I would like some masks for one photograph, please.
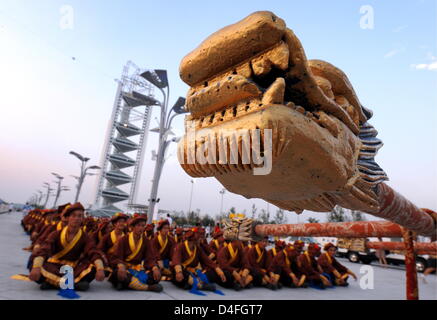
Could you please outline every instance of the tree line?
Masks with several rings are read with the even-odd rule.
[[[237,211],[235,207],[231,207],[227,212],[218,215],[214,215],[207,213],[202,213],[200,209],[193,210],[187,213],[183,211],[173,211],[171,215],[175,223],[180,226],[190,226],[201,225],[205,227],[208,226],[213,227],[217,222],[221,222],[224,218],[228,218],[231,213],[243,213],[249,218],[260,221],[264,224],[283,224],[288,222],[286,211],[282,209],[277,208],[272,212],[264,208],[260,209],[253,204],[250,211],[245,210],[241,211]],[[328,213],[326,221],[321,221],[321,219],[311,217],[307,219],[307,223],[332,222],[363,221],[366,220],[365,214],[359,211],[347,209],[337,206],[329,213]]]

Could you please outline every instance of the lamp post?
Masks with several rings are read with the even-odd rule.
[[[161,108],[159,126],[159,130],[154,130],[159,132],[158,152],[157,152],[150,196],[148,200],[149,201],[148,210],[148,223],[152,223],[155,206],[158,201],[157,194],[161,175],[165,160],[166,149],[167,149],[171,142],[178,142],[179,138],[174,138],[167,140],[168,137],[171,133],[171,124],[175,116],[188,112],[184,109],[185,102],[185,98],[179,97],[174,105],[169,112],[167,112],[168,106],[168,100],[170,91],[168,83],[168,79],[166,70],[148,70],[141,74],[142,77],[151,83],[160,90],[163,96],[163,102],[158,102],[158,106]]]
[[[52,172],[52,175],[56,177],[59,180],[55,181],[57,184],[57,190],[55,200],[53,206],[53,208],[55,208],[61,192],[62,186],[62,180],[65,178],[56,173]]]
[[[42,185],[45,186],[47,188],[47,192],[45,201],[43,206],[45,209],[48,202],[49,198],[50,194],[53,189],[51,188],[49,183],[46,182]]]
[[[79,177],[77,177],[78,179],[77,189],[75,198],[74,202],[76,203],[78,201],[80,192],[85,178],[87,175],[91,175],[93,174],[89,173],[86,172],[90,169],[101,169],[100,167],[95,165],[87,167],[86,168],[86,164],[90,159],[91,158],[84,157],[76,152],[72,151],[68,152],[78,158],[81,162],[81,169]]]
[[[37,193],[33,193],[33,194],[29,201],[29,204],[34,205],[36,205],[38,197]]]
[[[221,201],[220,212],[220,216],[223,212],[223,201],[224,195],[226,191],[227,190],[223,188],[223,189],[218,192],[221,194]]]
[[[190,214],[192,202],[193,193],[194,181],[195,180],[191,179],[191,188],[190,199],[189,204],[188,215]]]
[[[36,191],[39,193],[39,196],[37,200],[37,205],[39,206],[42,200],[43,194],[44,193],[40,190]]]

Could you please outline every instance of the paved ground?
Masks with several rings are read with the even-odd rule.
[[[163,299],[184,299],[193,300],[216,299],[240,299],[244,300],[275,299],[297,300],[324,299],[338,299],[347,300],[352,299],[363,300],[382,300],[405,299],[405,271],[398,269],[387,269],[373,265],[374,279],[374,288],[365,290],[360,287],[360,279],[356,282],[351,279],[349,288],[342,288],[328,289],[323,291],[309,288],[305,289],[289,289],[285,288],[275,292],[262,288],[258,288],[237,292],[220,288],[225,294],[224,296],[211,293],[204,297],[191,294],[174,287],[170,282],[163,282],[164,292],[157,294],[145,292],[125,291],[119,292],[114,290],[108,282],[99,283],[93,282],[89,291],[84,293],[79,293],[82,299],[92,300],[113,299],[119,300],[126,299]],[[23,231],[19,223],[22,216],[21,213],[0,214],[0,299],[63,299],[57,295],[57,291],[40,291],[37,284],[9,279],[13,274],[26,273],[25,266],[29,253],[20,249],[29,245],[28,238]],[[427,278],[428,284],[419,281],[419,294],[421,299],[437,300],[437,276],[431,274]],[[360,274],[361,264],[354,264],[342,259],[342,263],[355,272],[359,278],[365,276],[364,272]]]

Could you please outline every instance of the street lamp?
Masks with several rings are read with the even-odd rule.
[[[37,205],[36,204],[38,197],[37,193],[33,193],[32,196],[29,201],[29,204],[33,205]]]
[[[40,194],[39,195],[37,202],[38,207],[39,206],[42,200],[43,194],[44,193],[40,190],[36,191]]]
[[[221,202],[220,211],[220,215],[223,214],[223,198],[226,191],[227,190],[223,188],[223,189],[218,192],[221,194]]]
[[[189,206],[188,215],[190,214],[192,202],[193,193],[194,181],[195,180],[191,179],[191,190],[190,197]]]
[[[43,206],[45,209],[48,202],[50,194],[51,196],[51,191],[53,190],[50,186],[50,184],[46,182],[44,182],[43,187],[44,185],[47,189],[46,199]]]
[[[57,190],[55,200],[53,206],[53,208],[55,208],[61,192],[62,186],[61,186],[63,178],[65,177],[63,177],[56,173],[52,172],[52,175],[56,177],[59,180],[54,182],[57,183]]]
[[[168,105],[168,100],[170,91],[167,74],[166,70],[148,70],[140,75],[159,89],[163,96],[163,101],[157,104],[161,109],[159,125],[159,128],[152,129],[152,132],[157,132],[159,135],[158,150],[156,154],[156,159],[151,191],[149,199],[148,212],[148,223],[152,223],[155,206],[158,200],[157,195],[160,179],[165,160],[165,155],[167,147],[173,142],[178,141],[174,138],[167,141],[167,137],[172,134],[171,127],[171,123],[176,116],[187,112],[185,108],[185,98],[180,97],[169,111],[167,113]]]
[[[76,177],[78,181],[76,194],[74,202],[76,203],[78,200],[79,196],[84,180],[87,175],[92,175],[92,173],[87,173],[88,170],[101,169],[100,167],[95,165],[87,167],[86,168],[86,164],[90,159],[91,158],[84,157],[76,152],[72,151],[68,152],[78,158],[81,162],[81,167],[80,176]]]

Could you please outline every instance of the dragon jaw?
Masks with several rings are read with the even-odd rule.
[[[387,179],[386,174],[373,160],[382,143],[376,138],[377,132],[367,121],[372,113],[362,107],[346,75],[340,70],[326,62],[318,60],[307,60],[301,44],[292,31],[286,28],[285,23],[271,12],[256,12],[237,23],[216,32],[183,59],[180,70],[181,78],[191,86],[187,96],[187,107],[191,114],[185,120],[196,129],[192,143],[188,134],[179,142],[178,155],[183,169],[193,177],[215,177],[230,191],[251,198],[261,198],[284,209],[299,212],[305,209],[316,211],[329,211],[336,205],[368,212],[375,212],[380,210],[374,186]],[[260,130],[262,137],[266,129],[271,129],[271,171],[265,175],[254,175],[252,170],[258,166],[253,160],[246,164],[243,160],[243,145],[251,146],[256,142],[249,137],[238,137],[240,129]],[[228,151],[224,162],[190,163],[186,157],[191,153],[196,154],[200,151],[210,156],[217,155],[219,149],[228,149],[233,144],[238,146],[238,159],[231,164],[231,155]],[[266,153],[268,146],[261,141],[261,149]],[[204,147],[214,145],[214,149]]]

